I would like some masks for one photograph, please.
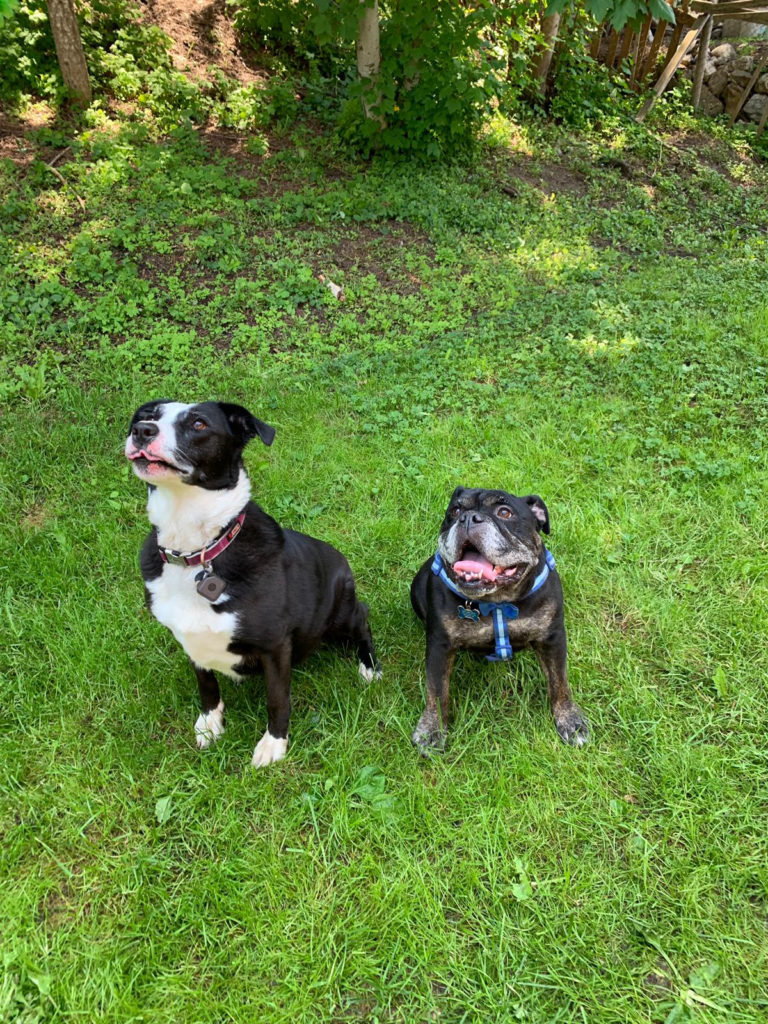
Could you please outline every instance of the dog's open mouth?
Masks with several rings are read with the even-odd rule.
[[[467,547],[463,552],[459,560],[454,563],[451,568],[458,579],[466,583],[498,583],[512,581],[518,574],[521,569],[520,565],[506,566],[494,565],[474,547]]]
[[[148,473],[167,470],[178,473],[180,471],[178,467],[153,455],[150,455],[143,451],[135,451],[127,456],[137,471]]]

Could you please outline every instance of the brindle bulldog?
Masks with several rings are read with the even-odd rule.
[[[549,534],[549,513],[542,499],[534,494],[520,498],[503,491],[457,487],[451,499],[440,532],[436,555],[424,563],[413,580],[410,597],[414,610],[426,625],[427,704],[412,736],[413,744],[425,755],[444,748],[449,702],[449,681],[457,650],[469,648],[477,652],[489,651],[488,660],[508,660],[516,650],[532,647],[547,677],[551,707],[557,731],[563,741],[578,747],[587,742],[589,735],[587,720],[572,698],[567,680],[565,631],[562,588],[553,557],[544,546],[540,531]]]

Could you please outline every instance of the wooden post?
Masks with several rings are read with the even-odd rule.
[[[731,114],[729,121],[729,126],[732,126],[751,92],[768,60],[768,51],[762,57],[756,66],[737,104]]]
[[[659,51],[669,22],[659,19],[656,28],[649,53],[644,62],[637,80],[641,83],[648,73],[652,71],[658,56]]]
[[[604,63],[606,67],[612,68],[618,47],[619,35],[615,29],[612,29]]]
[[[764,108],[759,122],[757,128],[756,137],[759,138],[763,131],[768,120],[768,102]]]
[[[641,57],[644,56],[648,33],[650,29],[652,18],[650,12],[644,21],[636,40],[632,60],[632,71],[630,79],[630,86],[633,87],[637,81]]]
[[[709,55],[709,45],[713,23],[713,18],[710,18],[702,30],[699,45],[699,52],[694,77],[692,96],[692,103],[694,110],[698,109],[700,101],[706,63]]]
[[[600,44],[602,39],[603,23],[600,23],[597,27],[589,48],[589,53],[593,60],[597,60],[599,52]]]
[[[638,122],[642,122],[653,107],[680,65],[683,58],[693,44],[696,38],[711,15],[706,14],[698,17],[693,23],[683,38],[673,56],[668,61],[650,95],[642,106],[635,119]]]
[[[625,27],[618,55],[616,61],[616,66],[618,70],[621,70],[621,65],[629,53],[634,36],[633,30],[629,26]]]

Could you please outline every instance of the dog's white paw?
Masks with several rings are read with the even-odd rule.
[[[279,738],[272,736],[267,730],[255,748],[252,760],[252,766],[257,767],[262,767],[283,759],[286,754],[288,743],[287,738]]]
[[[380,668],[372,668],[366,665],[362,662],[359,662],[358,672],[362,679],[369,683],[375,680],[380,680],[382,677],[382,672]]]
[[[199,716],[194,727],[197,747],[204,750],[221,737],[225,730],[224,725],[224,705],[221,700],[217,706],[210,711]]]

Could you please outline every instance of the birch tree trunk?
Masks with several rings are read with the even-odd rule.
[[[542,47],[535,59],[533,73],[539,94],[544,97],[547,92],[547,80],[557,39],[560,22],[560,13],[541,17],[541,32],[544,37]]]
[[[87,105],[91,102],[92,94],[80,33],[72,0],[47,0],[49,17],[52,29],[58,61],[65,86],[69,89],[80,103]]]
[[[384,127],[384,116],[372,112],[372,108],[378,105],[381,97],[376,85],[380,67],[380,45],[378,0],[373,0],[372,6],[366,6],[367,0],[359,0],[365,7],[359,22],[356,44],[357,70],[361,79],[369,81],[363,99],[363,106],[366,117],[376,120]]]

